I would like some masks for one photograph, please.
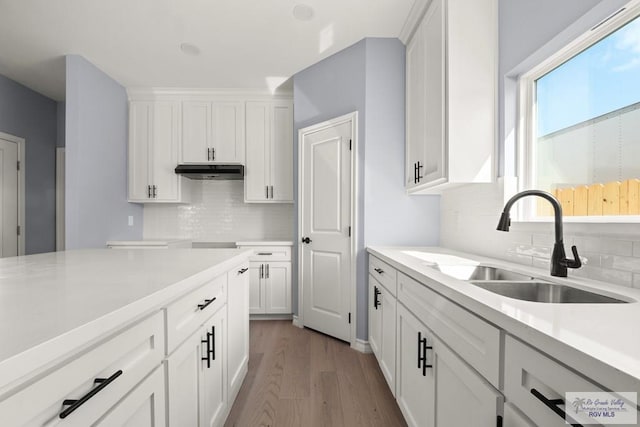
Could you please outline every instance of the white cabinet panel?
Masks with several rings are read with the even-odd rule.
[[[227,305],[228,321],[228,329],[227,344],[229,396],[229,402],[233,401],[239,390],[246,372],[249,354],[249,264],[245,263],[236,267],[228,273],[228,301]]]
[[[175,174],[174,170],[178,163],[179,142],[179,104],[175,102],[163,101],[158,101],[154,103],[154,123],[153,142],[150,148],[152,155],[152,176],[150,181],[155,187],[155,201],[178,201],[180,198],[180,183],[183,178]]]
[[[264,267],[264,263],[251,262],[250,267],[249,292],[250,296],[249,305],[250,314],[258,314],[266,312],[266,301],[264,285],[262,277]]]
[[[168,402],[169,426],[199,426],[199,401],[201,382],[201,373],[206,367],[204,360],[206,350],[201,339],[200,331],[198,331],[185,342],[166,360],[167,372]]]
[[[503,425],[510,427],[535,427],[535,425],[530,421],[515,407],[509,403],[505,403],[504,410]]]
[[[369,304],[368,315],[369,344],[379,363],[381,358],[382,331],[381,324],[381,312],[379,312],[379,308],[377,303],[380,290],[378,282],[371,275],[369,278],[369,289],[368,300]]]
[[[166,423],[165,419],[166,409],[164,370],[159,367],[111,410],[105,417],[95,424],[98,427],[120,426],[125,427],[165,427]]]
[[[418,162],[424,163],[424,145],[426,136],[425,125],[426,106],[425,101],[426,97],[425,84],[426,57],[424,35],[424,24],[420,24],[414,35],[407,45],[406,52],[406,80],[407,84],[406,97],[406,187],[411,188],[417,186]]]
[[[182,163],[201,163],[210,161],[211,133],[211,103],[198,101],[185,101],[182,105]]]
[[[293,202],[293,107],[291,101],[275,100],[277,101],[252,101],[246,103],[246,149],[245,202]]]
[[[276,313],[288,314],[292,312],[291,307],[291,262],[270,262],[266,264],[266,314],[278,314]]]
[[[227,414],[228,399],[227,392],[227,366],[226,343],[226,310],[221,310],[205,324],[201,334],[202,340],[210,340],[207,356],[210,360],[201,364],[200,427],[213,427],[222,425]],[[202,346],[207,350],[207,343]]]
[[[244,147],[245,143],[244,136],[244,104],[241,102],[214,102],[212,108],[212,123],[213,131],[211,160],[215,162],[228,163],[244,163]]]
[[[391,390],[393,395],[395,395],[396,362],[396,327],[397,305],[397,300],[386,288],[382,287],[379,297],[379,304],[378,311],[380,311],[381,341],[379,363],[382,372]]]
[[[149,153],[152,137],[153,115],[153,102],[131,102],[129,108],[129,148],[128,163],[128,197],[130,201],[146,201],[150,198],[149,177],[150,173],[149,166]]]

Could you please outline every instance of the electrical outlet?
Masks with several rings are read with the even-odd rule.
[[[128,215],[128,226],[133,226],[134,224],[134,217],[130,215],[129,217]]]

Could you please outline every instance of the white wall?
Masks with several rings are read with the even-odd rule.
[[[293,204],[244,204],[243,199],[243,181],[191,181],[192,203],[179,205],[147,204],[144,208],[144,219],[143,238],[150,239],[180,238],[206,242],[232,242],[245,240],[292,240],[294,229],[294,211]]]

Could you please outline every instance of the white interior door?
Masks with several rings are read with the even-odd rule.
[[[300,248],[301,256],[303,304],[303,324],[314,329],[346,341],[351,341],[349,319],[352,259],[350,250],[351,244],[351,155],[350,144],[353,120],[308,132],[303,131],[301,139],[301,164],[302,168],[300,172],[301,236],[306,243],[302,243]]]
[[[1,234],[0,257],[18,256],[18,166],[18,147],[16,143],[8,141],[4,139],[0,139],[0,192],[1,207],[0,212],[1,217],[0,221],[1,227],[0,232]]]

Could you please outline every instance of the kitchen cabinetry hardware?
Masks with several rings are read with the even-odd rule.
[[[149,185],[147,185],[147,192],[148,198],[151,198],[151,186]]]
[[[266,264],[266,278],[269,278],[269,264]]]
[[[417,175],[417,164],[418,163],[414,162],[414,184],[418,182]]]
[[[375,271],[379,274],[383,274],[384,272],[385,271],[379,268],[374,268],[374,272]]]
[[[155,185],[152,186],[153,190],[153,198],[157,198],[157,186]]]
[[[198,304],[197,308],[198,307],[201,310],[203,310],[217,299],[215,297],[211,299],[205,299],[204,303],[202,304]]]
[[[271,256],[274,254],[271,252],[258,252],[257,255],[262,256]]]
[[[427,364],[427,353],[426,355],[428,349],[432,349],[432,346],[428,346],[426,337],[422,338],[422,333],[418,331],[418,368],[422,368],[422,372],[423,376],[426,376],[426,368],[431,368],[434,366]]]
[[[94,379],[94,384],[98,384],[98,386],[92,389],[86,394],[79,399],[67,399],[63,401],[62,406],[70,406],[59,414],[59,418],[64,419],[73,412],[106,387],[123,373],[123,370],[119,370],[107,378],[98,378]]]
[[[264,264],[261,264],[260,269],[260,278],[264,278]]]
[[[210,149],[212,150],[212,160],[216,161],[215,160],[215,148]]]
[[[207,148],[207,160],[210,161],[211,159],[211,148]]]
[[[270,198],[272,199],[274,198],[273,193],[273,185],[271,185],[270,188]]]
[[[374,307],[377,311],[379,304],[380,306],[379,296],[381,293],[381,292],[377,286],[374,286]]]
[[[417,179],[417,183],[421,182],[419,181],[424,177],[420,174],[420,170],[425,166],[420,164],[420,160],[419,162],[418,160],[416,169]]]
[[[237,274],[244,274],[247,270],[248,272],[248,268],[243,268],[237,272],[239,273]]]
[[[533,387],[530,391],[534,396],[555,413],[564,420],[572,426],[577,427],[582,427],[582,425],[577,423],[571,423],[571,419],[567,417],[565,411],[560,408],[559,405],[565,405],[564,399],[549,399]]]
[[[308,237],[303,237],[302,239],[302,243],[308,244],[312,242],[312,240]]]
[[[265,186],[265,194],[266,192],[265,198],[268,199],[269,197],[269,190],[268,186]]]
[[[503,417],[499,415],[497,416],[496,427],[503,427]]]
[[[207,364],[207,368],[211,368],[211,361],[209,356],[211,351],[210,333],[207,332],[206,337],[206,339],[202,340],[201,339],[201,343],[206,343],[206,357],[201,357],[201,360],[204,361],[206,360]]]

